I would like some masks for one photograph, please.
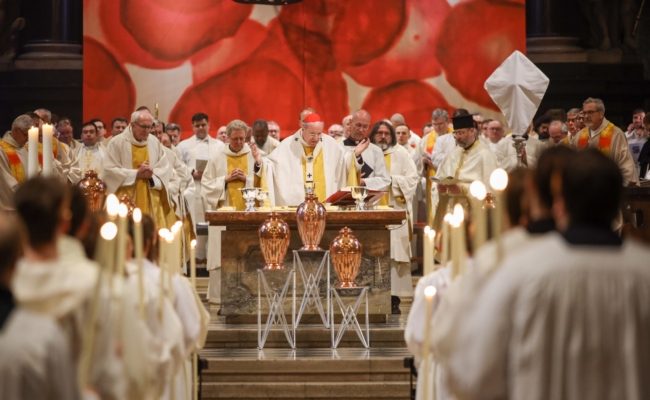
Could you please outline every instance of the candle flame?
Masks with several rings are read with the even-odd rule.
[[[471,183],[469,188],[470,192],[471,195],[475,198],[480,201],[482,201],[486,198],[487,194],[487,191],[485,185],[480,181],[476,180]]]
[[[453,215],[459,225],[461,223],[464,221],[464,210],[462,206],[463,205],[457,204],[454,207]]]
[[[122,203],[121,202],[118,206],[118,216],[121,218],[126,218],[128,214],[128,208],[126,204]]]
[[[171,229],[171,231],[175,236],[181,230],[183,223],[180,221],[176,221],[173,225]]]
[[[142,219],[142,213],[140,209],[139,208],[135,208],[133,211],[133,215],[132,215],[134,223],[140,223]]]
[[[437,293],[437,289],[434,286],[430,285],[431,286],[427,286],[424,290],[424,293],[426,298],[429,299],[433,298],[436,294]]]
[[[430,228],[427,230],[425,229],[424,233],[427,238],[433,240],[431,239],[435,238],[436,232],[434,229]]]
[[[195,240],[197,239],[192,239],[190,243],[190,245],[192,249],[196,248],[197,241]]]
[[[109,241],[114,239],[117,234],[117,229],[118,231],[116,224],[112,222],[105,222],[100,229],[100,234],[103,239]]]
[[[504,169],[498,168],[494,170],[490,176],[490,185],[493,190],[498,191],[503,191],[507,187],[508,181],[508,174]]]
[[[119,202],[118,197],[113,194],[109,194],[106,199],[106,210],[108,214],[110,217],[114,217],[118,214]]]

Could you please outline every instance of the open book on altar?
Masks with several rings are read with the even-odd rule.
[[[325,203],[330,203],[337,206],[347,206],[355,204],[355,200],[352,196],[351,189],[350,187],[343,187],[338,191],[329,196],[325,201]],[[365,199],[365,204],[374,204],[388,191],[372,190],[368,189],[368,193]]]

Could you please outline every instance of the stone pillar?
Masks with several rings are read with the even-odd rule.
[[[586,52],[579,45],[579,39],[571,35],[565,27],[571,26],[570,15],[566,15],[567,3],[559,0],[526,0],[527,41],[527,53],[530,59],[537,63],[580,62],[586,62],[587,58]]]
[[[82,69],[82,0],[30,0],[23,3],[23,15],[27,22],[25,32],[27,41],[22,49],[22,53],[16,60],[16,68],[29,69]]]

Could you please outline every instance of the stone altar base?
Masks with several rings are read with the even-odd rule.
[[[260,249],[257,228],[269,216],[268,212],[217,212],[206,213],[206,219],[212,225],[226,226],[226,230],[221,233],[221,253],[222,257],[221,272],[221,315],[226,317],[226,323],[257,323],[258,287],[258,269],[264,268],[264,260]],[[392,224],[399,224],[405,215],[403,211],[350,211],[340,211],[328,212],[328,222],[320,247],[327,248],[343,226],[349,226],[363,246],[362,264],[355,283],[360,286],[369,286],[369,313],[371,322],[384,322],[391,311],[390,304],[390,233],[385,225]],[[299,249],[302,245],[295,222],[295,211],[284,211],[277,214],[290,224],[291,234],[290,245],[285,258],[285,271],[265,271],[265,276],[270,286],[278,290],[286,282],[288,271],[293,265],[293,255],[292,250]],[[299,251],[306,272],[315,272],[324,254],[322,251],[313,252]],[[320,319],[315,307],[308,306],[300,323],[319,323]],[[298,311],[304,288],[301,276],[296,265],[296,316]],[[324,271],[321,280],[320,290],[323,307],[326,308],[326,271]],[[288,295],[284,302],[284,309],[289,321],[291,317],[291,286]],[[262,303],[263,323],[268,312],[268,304],[263,294]],[[339,283],[332,265],[330,281],[333,286]]]

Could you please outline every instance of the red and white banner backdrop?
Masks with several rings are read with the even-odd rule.
[[[218,127],[236,118],[252,123],[256,118],[273,119],[279,123],[285,135],[298,128],[298,113],[306,106],[314,107],[328,124],[340,122],[343,117],[358,108],[366,108],[375,120],[388,117],[396,112],[402,113],[413,130],[420,131],[436,106],[451,110],[461,107],[492,117],[498,116],[497,109],[483,88],[484,79],[515,49],[525,51],[525,0],[306,0],[301,3],[279,7],[264,5],[243,5],[230,0],[84,0],[84,119],[99,117],[108,123],[116,116],[128,117],[137,106],[146,105],[152,109],[158,103],[160,120],[180,123],[185,134],[189,134],[191,114],[201,111],[210,115],[212,135]]]

